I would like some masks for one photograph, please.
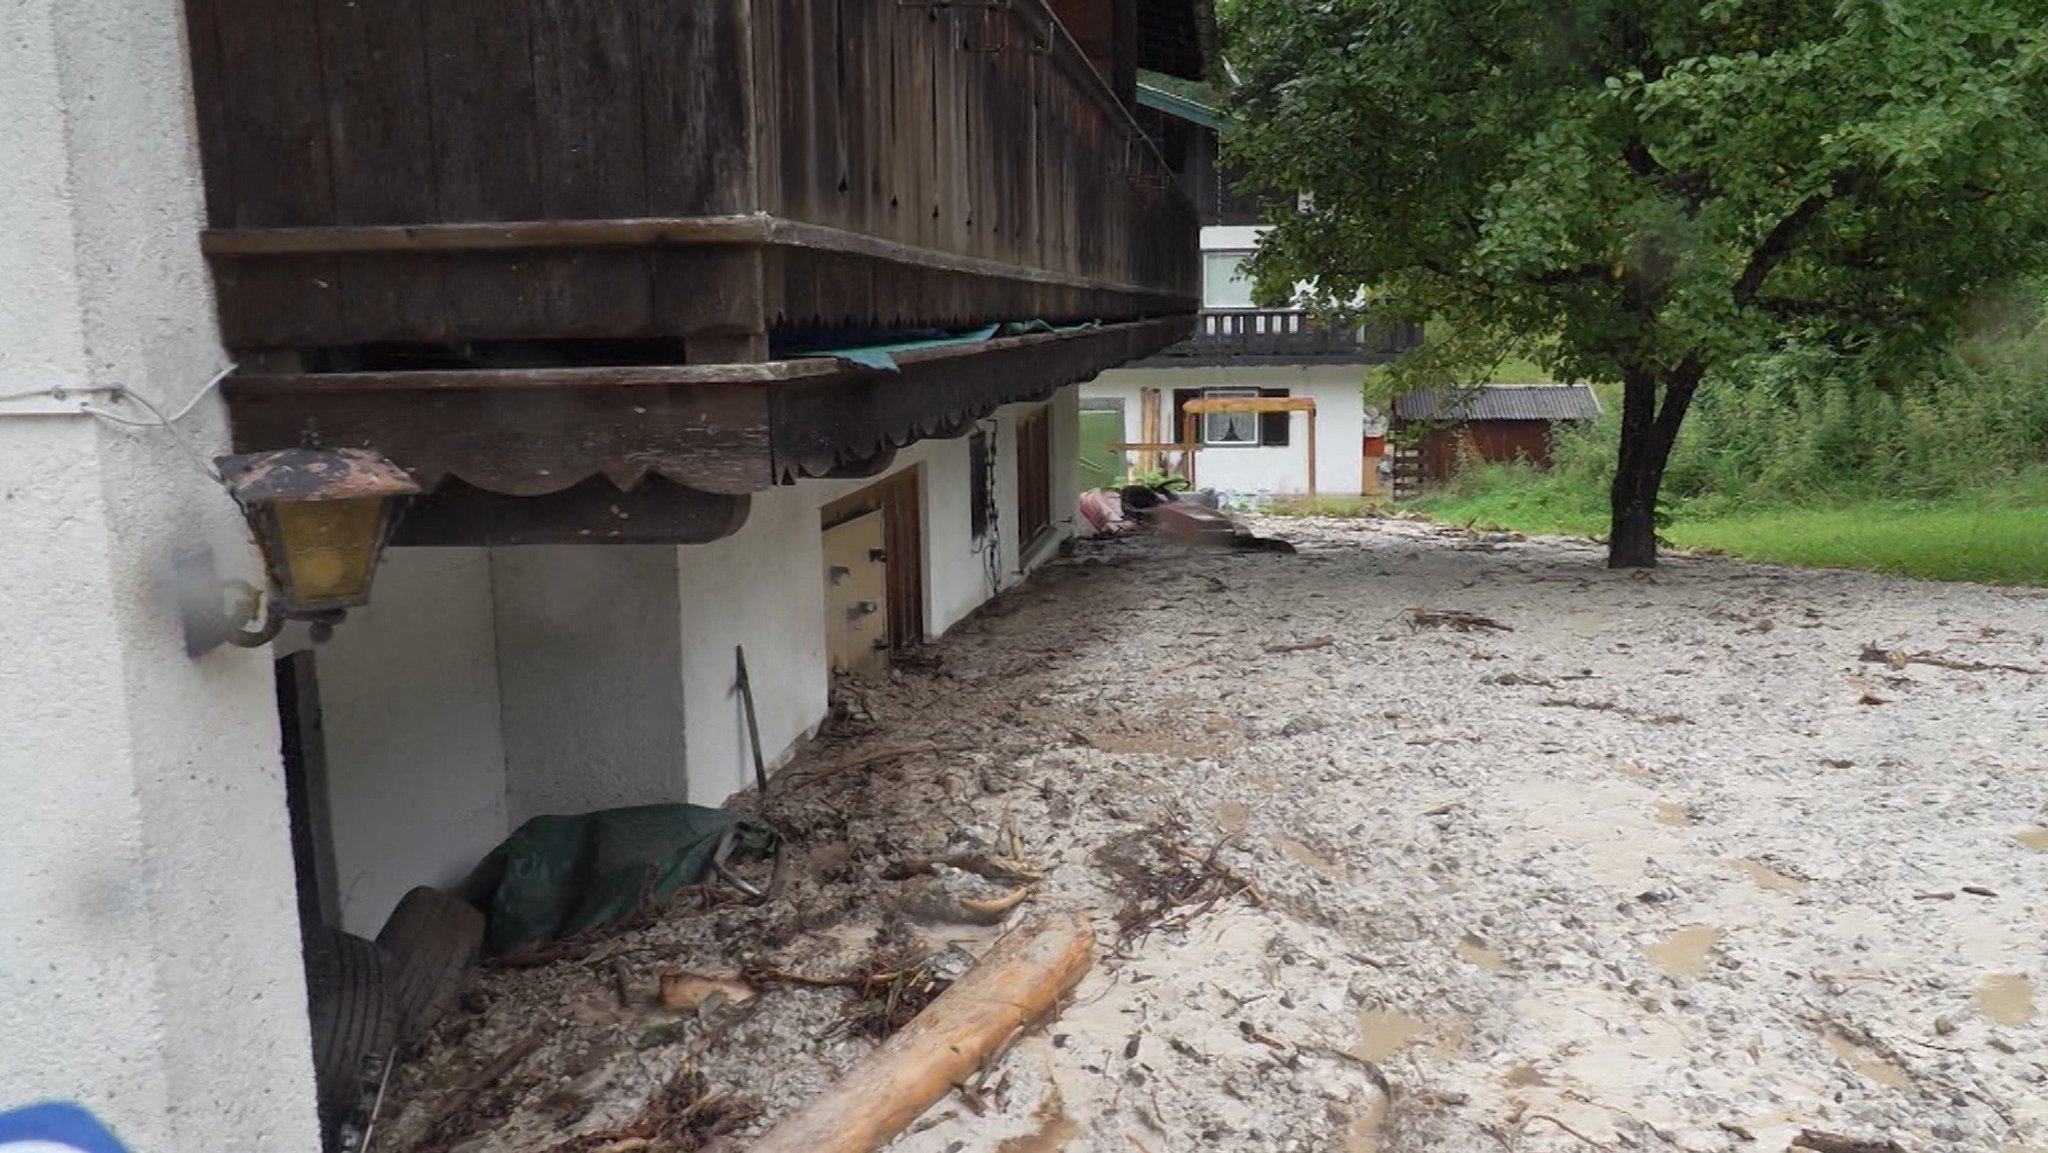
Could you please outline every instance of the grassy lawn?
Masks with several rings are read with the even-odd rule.
[[[1864,569],[1928,579],[2048,586],[2048,493],[2039,481],[1937,502],[1862,501],[1826,507],[1782,507],[1688,516],[1682,509],[1663,534],[1678,547],[1716,551],[1750,559],[1797,565]],[[1472,496],[1445,496],[1422,502],[1422,509],[1440,522],[1534,533],[1593,535],[1605,532],[1604,513],[1577,494],[1540,484],[1496,490]]]

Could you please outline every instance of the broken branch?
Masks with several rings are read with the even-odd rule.
[[[1905,1153],[1904,1149],[1894,1141],[1858,1138],[1813,1130],[1802,1130],[1791,1142],[1791,1147],[1811,1150],[1815,1153]]]
[[[1262,651],[1271,654],[1279,654],[1321,649],[1334,645],[1336,639],[1331,636],[1323,636],[1299,642],[1265,644]]]
[[[1887,650],[1874,645],[1865,645],[1859,659],[1864,662],[1884,664],[1897,671],[1911,664],[1919,664],[1959,671],[1975,672],[2000,671],[2031,675],[2048,675],[2048,669],[1995,662],[1954,660],[1931,652],[1909,653],[1902,650]]]
[[[1267,900],[1255,882],[1214,860],[1215,850],[1205,856],[1197,855],[1183,846],[1173,844],[1172,851],[1178,856],[1196,863],[1217,876],[1235,885],[1261,908],[1267,907]],[[1222,842],[1218,842],[1218,849],[1222,848]]]

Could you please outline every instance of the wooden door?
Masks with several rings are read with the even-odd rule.
[[[918,468],[907,468],[862,489],[823,506],[820,519],[826,529],[868,512],[880,511],[883,516],[890,646],[898,651],[920,644],[924,638],[922,507]]]
[[[885,670],[890,643],[885,518],[883,512],[873,510],[823,530],[827,648],[832,671],[875,674]]]

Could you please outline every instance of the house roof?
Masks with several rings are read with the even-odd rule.
[[[1393,400],[1393,415],[1399,421],[1565,421],[1594,419],[1602,409],[1592,390],[1587,384],[1550,385],[1486,385],[1473,388],[1422,391],[1398,396]]]

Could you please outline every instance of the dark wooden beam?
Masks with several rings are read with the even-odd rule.
[[[394,546],[489,547],[553,544],[700,544],[732,535],[744,525],[749,509],[750,497],[707,493],[653,476],[634,489],[622,491],[603,478],[593,478],[558,493],[520,498],[485,491],[453,479],[437,490],[412,499],[393,537]]]
[[[558,494],[603,478],[613,490],[633,492],[657,478],[705,494],[738,496],[804,477],[866,476],[896,448],[924,438],[953,436],[1003,404],[1044,398],[1059,389],[1183,339],[1194,318],[1172,318],[911,349],[893,355],[900,371],[883,372],[828,358],[749,364],[263,375],[230,378],[224,386],[238,452],[289,447],[313,438],[330,447],[373,447],[404,468],[430,493],[457,480],[484,492],[523,499]]]

